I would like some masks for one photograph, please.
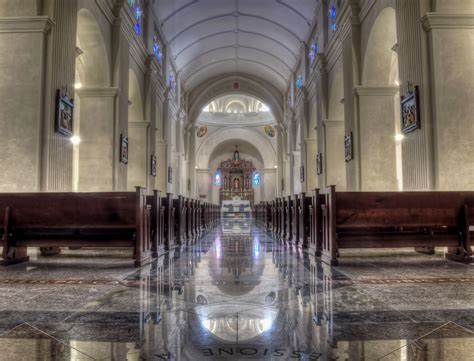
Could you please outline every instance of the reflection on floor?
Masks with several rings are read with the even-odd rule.
[[[219,228],[191,246],[175,250],[148,267],[136,270],[125,253],[118,251],[111,257],[98,251],[78,250],[48,258],[37,257],[29,263],[0,269],[0,360],[244,360],[474,360],[474,272],[472,267],[444,260],[440,257],[405,253],[390,257],[374,254],[367,258],[355,253],[341,259],[341,266],[330,268],[302,252],[275,241],[254,227],[248,235],[224,235]]]

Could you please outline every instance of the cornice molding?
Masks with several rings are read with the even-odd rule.
[[[399,87],[377,87],[359,86],[355,86],[354,89],[355,94],[359,96],[393,96],[399,91]]]
[[[85,88],[77,89],[76,91],[79,96],[79,97],[83,98],[92,97],[117,97],[119,93],[119,88],[113,87],[110,87],[106,88]]]
[[[474,14],[450,14],[430,13],[426,13],[421,19],[423,26],[426,31],[430,31],[433,29],[474,29]]]
[[[55,23],[47,16],[37,16],[35,17],[16,17],[0,18],[0,33],[30,33],[41,32],[47,34]]]

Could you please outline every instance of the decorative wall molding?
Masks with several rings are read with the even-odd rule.
[[[38,16],[36,17],[18,17],[0,18],[0,33],[28,33],[41,32],[47,34],[55,23],[47,16]]]
[[[114,87],[110,87],[108,88],[85,88],[77,89],[77,91],[76,91],[80,98],[95,97],[117,97],[119,93],[119,88]]]
[[[355,94],[359,96],[395,96],[396,93],[400,91],[398,87],[373,87],[359,86],[355,86],[354,89]]]
[[[450,14],[430,13],[426,13],[421,19],[423,26],[426,31],[430,31],[433,29],[474,29],[474,14]]]

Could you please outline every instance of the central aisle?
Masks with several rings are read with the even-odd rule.
[[[412,360],[419,359],[468,361],[474,346],[474,280],[472,267],[445,260],[440,257],[411,253],[379,257],[345,256],[338,268],[331,268],[308,256],[306,252],[288,246],[255,227],[242,234],[225,235],[219,227],[192,244],[170,252],[153,263],[138,270],[134,269],[128,254],[84,250],[65,251],[58,257],[34,257],[30,263],[0,268],[0,346],[2,350],[0,361],[23,360],[228,360]]]

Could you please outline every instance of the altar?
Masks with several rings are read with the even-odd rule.
[[[254,191],[252,185],[252,178],[255,171],[252,162],[244,159],[240,159],[240,153],[236,150],[232,159],[222,161],[218,169],[222,182],[219,191],[219,201],[221,206],[224,201],[234,200],[237,197],[242,200],[246,200],[250,202],[250,206],[253,207],[254,203]]]

